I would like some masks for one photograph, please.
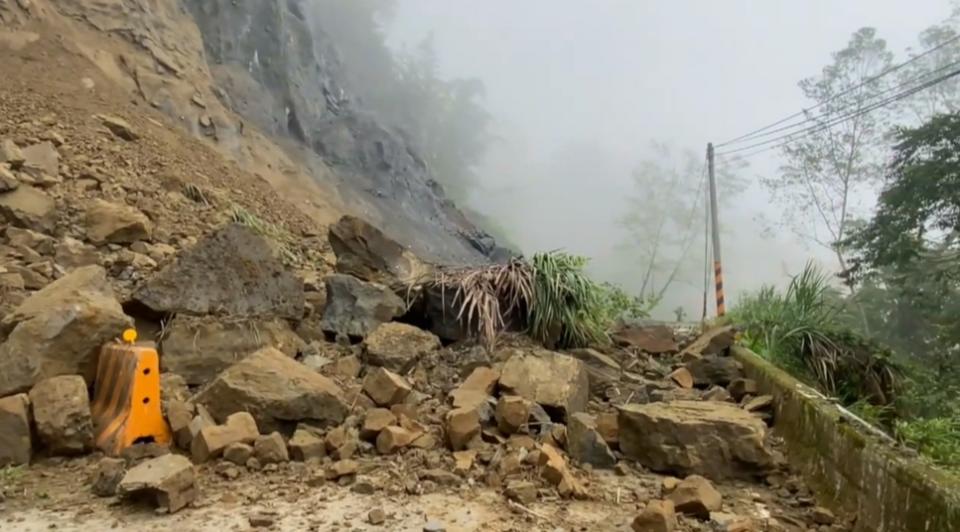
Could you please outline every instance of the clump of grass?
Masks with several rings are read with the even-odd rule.
[[[206,195],[200,187],[192,183],[184,184],[184,195],[189,199],[195,202],[208,206],[211,204]]]
[[[230,220],[250,228],[257,233],[265,237],[269,238],[277,244],[279,253],[288,264],[294,264],[297,260],[296,254],[292,252],[287,242],[291,236],[275,225],[263,220],[255,214],[250,212],[242,207],[234,205],[230,212]]]
[[[438,272],[431,282],[458,312],[457,318],[489,348],[493,347],[499,334],[507,327],[525,328],[533,338],[550,347],[578,347],[608,342],[607,329],[613,320],[626,314],[637,315],[643,312],[635,298],[631,298],[622,291],[593,282],[585,273],[586,259],[561,252],[536,254],[531,261],[515,259],[505,264]]]
[[[898,438],[907,445],[915,449],[935,464],[955,472],[960,471],[960,417],[955,414],[950,416],[921,419],[900,420],[896,424],[896,433]]]
[[[770,287],[764,287],[757,294],[745,298],[731,313],[731,320],[743,328],[743,337],[748,346],[798,376],[808,376],[824,392],[838,397],[848,405],[862,399],[879,406],[892,404],[900,386],[901,374],[889,351],[849,330],[840,327],[842,307],[835,301],[828,277],[812,264],[807,264],[803,272],[793,278],[783,294]]]

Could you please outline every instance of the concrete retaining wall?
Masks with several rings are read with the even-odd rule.
[[[774,395],[776,410],[776,430],[786,441],[789,459],[821,497],[821,505],[858,514],[857,532],[960,532],[960,481],[904,453],[875,435],[851,422],[835,405],[789,375],[747,349],[735,347],[732,355],[742,362],[747,376],[756,380],[763,393]]]

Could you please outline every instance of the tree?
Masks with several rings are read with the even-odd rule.
[[[919,36],[917,49],[908,49],[907,54],[913,60],[898,71],[899,83],[905,87],[912,86],[921,81],[928,81],[955,69],[960,58],[960,41],[950,41],[960,35],[960,3],[955,3],[952,13],[947,19],[924,30]],[[940,113],[948,113],[960,110],[960,78],[951,78],[901,101],[898,108],[905,118],[919,124]],[[928,54],[924,52],[934,50]]]
[[[802,80],[799,85],[805,96],[816,104],[805,112],[809,134],[798,136],[781,149],[786,160],[778,178],[762,180],[784,207],[784,218],[800,237],[833,250],[840,270],[847,270],[847,254],[842,243],[847,235],[851,222],[861,213],[856,199],[878,182],[882,174],[882,151],[884,134],[887,128],[885,116],[878,111],[866,114],[858,114],[883,92],[889,82],[885,78],[863,83],[890,67],[893,55],[887,50],[885,41],[877,37],[874,28],[864,28],[854,33],[845,48],[833,54],[833,63],[824,68],[820,75]],[[831,121],[845,116],[850,118],[828,127]]]
[[[633,194],[627,198],[627,211],[620,219],[620,224],[629,233],[629,242],[625,245],[638,260],[640,280],[639,295],[649,301],[660,301],[675,282],[699,283],[703,275],[703,263],[694,259],[695,244],[703,245],[706,181],[705,158],[691,151],[679,151],[662,142],[652,142],[651,156],[641,161],[633,171]],[[733,160],[727,164],[717,165],[717,178],[721,192],[720,199],[725,203],[744,189],[744,182],[737,178],[735,171],[740,168],[740,162]]]

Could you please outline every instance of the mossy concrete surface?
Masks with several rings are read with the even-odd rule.
[[[788,458],[818,493],[821,503],[836,510],[857,513],[857,532],[960,532],[960,483],[953,477],[910,455],[884,439],[851,422],[834,404],[785,372],[745,348],[734,347],[731,354],[743,364],[746,375],[756,381],[761,391],[775,397],[775,429],[786,441]]]

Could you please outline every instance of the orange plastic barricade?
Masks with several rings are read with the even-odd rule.
[[[123,337],[125,343],[112,343],[104,345],[100,354],[94,386],[94,400],[91,406],[96,433],[96,446],[109,456],[116,456],[133,444],[152,442],[169,445],[172,438],[171,431],[161,412],[159,357],[156,350],[151,347],[135,345],[136,331],[126,330]]]

